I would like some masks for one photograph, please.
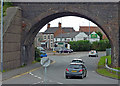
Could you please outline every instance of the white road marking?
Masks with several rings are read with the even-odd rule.
[[[35,77],[36,78],[40,79],[42,78],[35,75],[30,72],[29,74]]]
[[[62,84],[64,83],[58,82],[56,83],[61,84]]]
[[[40,84],[40,82],[36,82],[38,83],[32,83],[35,84]]]
[[[36,78],[41,79],[43,78],[36,76],[38,75],[34,75],[34,74],[30,72],[29,74],[35,77]],[[43,83],[45,81],[40,81],[42,82],[32,83],[35,84]],[[56,81],[49,80],[49,82],[54,82]],[[58,82],[56,83],[61,84],[62,84],[64,83]]]
[[[28,74],[33,75],[31,72]]]

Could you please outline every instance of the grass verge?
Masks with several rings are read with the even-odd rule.
[[[98,63],[98,69],[96,70],[98,74],[109,77],[117,79],[120,79],[120,76],[118,76],[120,73],[117,73],[114,71],[109,70],[105,68],[105,59],[108,58],[108,65],[111,65],[111,56],[104,56],[102,57],[101,57]],[[120,69],[120,68],[114,68],[116,69]]]

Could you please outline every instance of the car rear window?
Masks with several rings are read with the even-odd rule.
[[[69,68],[74,68],[74,69],[78,68],[82,68],[82,65],[69,65]]]
[[[72,62],[77,62],[75,63],[83,62],[80,60],[72,60]]]

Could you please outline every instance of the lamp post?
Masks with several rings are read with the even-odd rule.
[[[3,72],[3,0],[1,0],[1,72]]]

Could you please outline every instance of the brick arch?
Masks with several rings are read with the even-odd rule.
[[[89,20],[98,25],[98,27],[100,27],[107,36],[109,39],[112,46],[112,66],[118,66],[118,60],[120,60],[119,53],[119,36],[118,11],[118,3],[111,3],[107,2],[105,3],[91,2],[86,2],[80,3],[82,2],[76,3],[73,2],[69,3],[65,2],[61,3],[53,3],[55,2],[47,3],[42,2],[40,3],[31,3],[27,2],[29,3],[14,3],[15,6],[19,6],[22,10],[22,19],[25,20],[26,20],[26,24],[29,24],[27,29],[28,30],[21,32],[23,33],[27,33],[24,35],[22,35],[21,43],[20,48],[21,46],[21,58],[24,58],[29,59],[28,63],[32,62],[31,60],[33,56],[33,51],[32,53],[33,47],[33,45],[34,39],[36,35],[43,26],[52,20],[53,20],[60,17],[67,16],[76,16],[85,18]],[[23,55],[25,52],[26,56],[24,57]],[[120,64],[119,65],[120,67]]]
[[[30,32],[29,30],[28,35],[24,41],[24,45],[27,46],[29,46],[28,49],[28,50],[32,50],[30,49],[31,47],[30,46],[33,44],[35,36],[36,36],[39,31],[44,25],[57,18],[63,17],[66,16],[75,16],[84,18],[89,20],[96,24],[106,35],[110,41],[110,43],[112,48],[112,50],[114,45],[110,37],[110,33],[109,35],[106,31],[106,28],[103,28],[102,24],[101,24],[97,21],[87,16],[79,14],[80,13],[70,12],[59,12],[61,13],[56,13],[51,15],[45,16],[47,17],[43,18],[35,24],[33,25],[35,26],[31,27]],[[29,55],[32,56],[30,54],[26,54],[29,56]],[[27,53],[31,53],[29,52],[31,51],[27,52]],[[112,53],[114,53],[113,51]]]

